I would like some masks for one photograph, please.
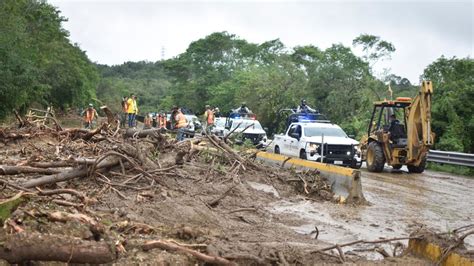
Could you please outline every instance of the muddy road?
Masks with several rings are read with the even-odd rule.
[[[474,179],[444,173],[428,171],[422,174],[409,174],[405,168],[397,171],[386,168],[383,173],[370,173],[362,167],[362,188],[369,205],[365,206],[336,205],[328,202],[318,202],[304,201],[294,202],[280,201],[275,203],[271,208],[271,212],[292,214],[301,218],[307,222],[292,228],[303,234],[308,234],[317,226],[320,231],[319,239],[333,243],[341,243],[361,239],[371,239],[395,237],[407,235],[415,229],[421,227],[426,227],[442,231],[448,231],[466,225],[474,223]],[[468,249],[474,250],[474,237],[467,237],[466,242]],[[366,253],[369,258],[376,259],[380,255],[372,253]]]

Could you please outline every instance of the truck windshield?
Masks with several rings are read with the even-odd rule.
[[[199,121],[197,117],[193,115],[185,115],[186,118],[188,122],[192,121],[194,122]]]
[[[305,128],[304,129],[304,133],[306,137],[322,136],[320,135],[324,134],[324,136],[344,137],[347,137],[346,133],[341,129],[340,128],[336,128],[316,127],[307,127]]]
[[[234,128],[238,126],[238,129],[242,129],[242,130],[249,126],[251,129],[259,129],[263,130],[259,122],[255,121],[250,121],[240,120],[242,121],[235,120],[237,121],[233,121],[232,128]],[[252,126],[249,125],[254,125]]]
[[[225,125],[226,120],[224,119],[216,119],[215,122],[216,127],[224,127]]]

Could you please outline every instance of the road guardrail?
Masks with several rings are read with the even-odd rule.
[[[470,167],[474,167],[474,154],[463,153],[457,152],[442,151],[436,150],[430,150],[428,154],[427,161],[429,162],[433,162],[437,163],[457,165]]]

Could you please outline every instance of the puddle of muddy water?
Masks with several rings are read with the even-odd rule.
[[[367,206],[361,206],[341,205],[328,202],[317,202],[305,200],[290,202],[286,200],[279,200],[267,207],[269,211],[275,214],[289,214],[300,218],[303,222],[298,226],[289,227],[300,234],[310,234],[317,226],[320,232],[318,239],[331,243],[344,243],[362,239],[367,240],[376,240],[380,238],[390,238],[407,236],[420,224],[441,232],[450,230],[473,223],[474,198],[471,194],[474,189],[474,180],[455,176],[456,182],[451,182],[452,178],[432,178],[429,174],[415,175],[388,173],[375,175],[371,173],[364,173],[363,184],[364,193],[367,199],[371,204]],[[464,239],[466,246],[469,250],[474,250],[474,237]],[[369,259],[382,259],[380,255],[374,252],[363,253]],[[390,244],[385,244],[386,251],[391,252]],[[344,250],[352,250],[354,246]],[[406,245],[408,241],[401,241]]]
[[[311,234],[311,237],[315,237],[315,227],[317,227],[319,232],[318,239],[330,243],[346,243],[361,239],[372,240],[379,236],[388,237],[396,237],[404,234],[400,228],[391,229],[393,226],[386,225],[387,229],[380,225],[379,219],[375,219],[371,222],[367,221],[363,221],[360,211],[354,209],[353,207],[326,202],[316,202],[304,200],[297,202],[290,202],[283,200],[274,202],[268,209],[271,212],[277,214],[290,214],[300,218],[305,222],[298,226],[289,227],[301,234],[307,235]],[[358,252],[358,254],[364,256],[368,259],[374,260],[383,259],[380,254],[373,252]],[[350,251],[358,246],[345,247],[343,251]],[[383,244],[387,250],[390,250],[389,244]],[[357,209],[369,208],[367,206],[362,206]]]

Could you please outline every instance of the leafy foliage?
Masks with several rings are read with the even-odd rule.
[[[99,76],[95,67],[78,47],[70,43],[68,39],[68,32],[62,28],[61,23],[65,20],[54,7],[43,1],[27,0],[5,0],[0,2],[0,47],[0,56],[2,63],[0,67],[0,97],[7,100],[0,107],[0,118],[4,117],[14,108],[23,110],[33,102],[45,105],[51,103],[62,108],[70,106],[83,104],[95,95],[95,90],[99,80]]]
[[[353,40],[353,46],[361,48],[366,54],[361,57],[356,56],[351,49],[340,44],[335,44],[324,50],[312,45],[288,48],[278,39],[257,43],[251,43],[227,32],[217,32],[191,43],[185,52],[169,60],[154,62],[126,62],[120,65],[110,66],[93,64],[78,46],[70,43],[67,32],[60,26],[65,20],[56,9],[44,1],[36,0],[0,0],[0,80],[0,98],[5,99],[0,107],[0,118],[4,117],[14,108],[24,110],[34,102],[45,105],[51,103],[62,108],[79,107],[92,100],[106,104],[116,111],[120,111],[120,101],[122,97],[131,93],[137,94],[140,112],[168,110],[175,105],[184,106],[198,114],[202,113],[206,104],[218,107],[225,113],[245,102],[258,116],[263,125],[272,133],[283,130],[284,119],[278,115],[280,109],[297,107],[301,99],[306,99],[309,105],[328,115],[332,121],[341,125],[347,132],[360,138],[366,132],[373,101],[393,97],[387,93],[387,83],[391,88],[394,96],[414,96],[419,89],[407,79],[393,74],[385,75],[382,81],[373,76],[372,66],[375,62],[388,58],[396,50],[393,44],[373,35],[362,34]],[[472,59],[447,58],[441,57],[426,68],[421,78],[433,80],[435,88],[432,113],[433,119],[433,129],[437,136],[436,148],[474,153],[474,64]]]
[[[378,36],[366,34],[362,34],[353,40],[353,46],[362,46],[362,50],[365,52],[364,59],[369,62],[372,61],[376,62],[381,59],[386,59],[390,58],[390,54],[396,51],[395,46],[391,43],[383,40]]]
[[[450,59],[441,57],[426,68],[423,74],[422,78],[432,80],[435,87],[432,110],[432,127],[437,136],[437,141],[436,148],[441,150],[456,151],[474,153],[474,71],[474,60],[467,58],[461,59],[454,57]]]

